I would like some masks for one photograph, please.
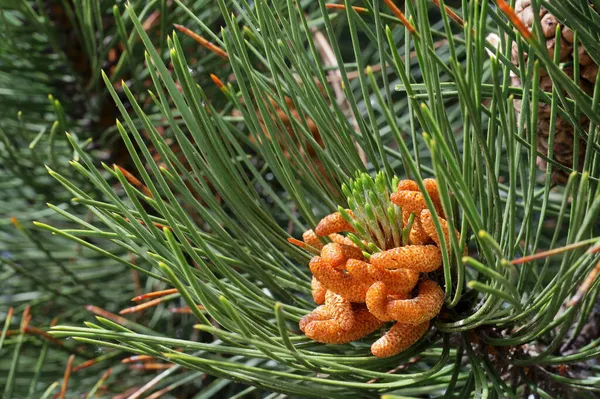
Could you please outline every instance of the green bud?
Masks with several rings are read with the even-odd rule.
[[[394,244],[396,247],[401,246],[401,230],[400,232],[401,226],[397,225],[396,214],[393,206],[389,206],[387,210],[387,214],[390,225],[390,227]]]
[[[360,206],[364,205],[365,201],[364,198],[364,194],[363,196],[362,191],[356,190],[355,191],[354,189],[352,198],[353,197],[357,205]]]
[[[368,247],[369,251],[373,253],[377,252],[381,252],[381,250],[373,243],[369,243],[367,247]]]
[[[368,202],[365,206],[365,210],[368,218],[369,218],[372,223],[377,223],[377,219],[373,210],[373,208]]]
[[[359,235],[363,236],[364,237],[369,237],[369,235],[363,227],[363,226],[358,223],[359,222],[354,221],[353,226]]]
[[[415,217],[414,213],[411,213],[408,220],[406,227],[403,231],[402,234],[402,239],[403,245],[408,245],[408,239],[410,231],[414,222]]]
[[[357,206],[356,201],[352,198],[354,197],[348,197],[348,200],[347,200],[349,208],[353,210],[355,212],[357,212]]]
[[[360,178],[357,178],[354,182],[353,187],[353,191],[362,192],[363,190],[362,183]]]
[[[362,241],[359,237],[352,233],[348,233],[347,236],[354,244],[362,250],[364,251],[368,251],[368,248]]]
[[[375,206],[379,205],[379,198],[377,194],[373,191],[369,191],[368,193],[369,199],[372,205]]]
[[[367,174],[363,174],[362,179],[361,177],[362,183],[362,185],[365,190],[371,190],[375,189],[375,186],[372,178]]]
[[[339,206],[338,207],[338,211],[344,219],[347,222],[352,225],[355,221],[350,215],[343,207]]]
[[[342,184],[342,190],[343,194],[347,197],[350,197],[352,195],[352,191],[351,190],[346,183]]]
[[[375,180],[378,193],[381,194],[386,192],[386,177],[384,173],[383,172],[378,173]]]
[[[390,206],[387,210],[388,220],[389,220],[391,225],[394,226],[395,226],[396,219],[396,215],[392,206]]]

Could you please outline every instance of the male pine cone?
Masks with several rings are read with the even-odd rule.
[[[574,35],[572,30],[565,26],[560,26],[560,38],[557,38],[556,29],[560,24],[554,15],[550,14],[544,7],[540,7],[539,14],[541,20],[542,32],[546,41],[546,47],[549,54],[553,59],[558,39],[560,62],[565,64],[563,71],[572,78],[574,74],[573,62],[574,56]],[[553,160],[569,168],[573,168],[575,145],[574,128],[569,121],[557,116],[555,127],[555,132],[553,150]],[[583,44],[579,42],[577,53],[579,64],[579,85],[588,95],[592,95],[594,85],[598,72],[598,67],[589,56]],[[550,104],[539,103],[538,107],[537,140],[537,150],[543,154],[548,154],[550,130]],[[534,10],[531,4],[531,0],[517,0],[515,6],[515,12],[524,24],[531,30],[534,22]],[[541,70],[539,85],[544,92],[552,92],[552,80],[545,70]],[[553,168],[552,179],[555,183],[565,183],[568,177],[568,173],[561,169]],[[578,157],[578,168],[582,167],[585,150],[585,142],[579,138],[577,153]],[[518,66],[519,62],[519,53],[517,44],[513,41],[512,54],[512,63]],[[521,81],[518,76],[512,74],[512,86],[522,87]],[[589,120],[583,116],[579,122],[585,131],[589,126]],[[545,160],[538,157],[537,164],[540,169],[545,170],[547,165]],[[521,101],[515,101],[515,107],[519,113]],[[527,60],[527,54],[524,54],[524,60]]]

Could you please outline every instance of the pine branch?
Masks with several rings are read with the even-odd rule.
[[[55,216],[35,225],[62,237],[39,236],[46,240],[70,239],[88,259],[45,288],[66,284],[53,299],[72,293],[103,302],[101,307],[90,307],[98,317],[81,328],[81,315],[50,329],[51,336],[109,349],[114,357],[135,355],[144,360],[139,369],[167,369],[127,394],[134,396],[187,385],[193,375],[217,377],[206,389],[215,394],[233,381],[267,391],[303,397],[381,396],[418,397],[514,397],[596,389],[593,374],[563,376],[556,365],[583,364],[597,356],[600,337],[590,337],[575,354],[565,350],[595,311],[598,253],[584,248],[598,242],[598,147],[596,141],[600,79],[596,79],[591,97],[577,85],[560,59],[560,44],[549,54],[539,12],[542,6],[575,31],[575,44],[589,49],[590,60],[599,61],[593,22],[599,17],[586,1],[532,1],[532,31],[508,2],[461,2],[461,8],[453,9],[443,1],[414,0],[401,6],[389,1],[329,4],[324,2],[219,0],[212,9],[198,13],[207,2],[186,3],[176,0],[171,6],[134,3],[114,14],[115,28],[103,25],[102,10],[82,3],[73,10],[78,31],[92,65],[88,89],[101,87],[100,76],[121,117],[105,134],[117,134],[127,152],[128,164],[101,168],[94,152],[76,134],[66,137],[74,152],[70,168],[63,167],[68,152],[63,137],[50,178],[31,167],[36,154],[23,156],[12,129],[0,149],[38,194],[43,186],[63,186],[66,190],[53,188]],[[369,348],[378,334],[344,345],[319,344],[302,335],[297,322],[314,307],[309,291],[308,253],[294,245],[304,230],[314,228],[322,217],[350,203],[341,185],[359,172],[382,173],[388,183],[406,177],[414,180],[433,216],[442,211],[453,234],[444,236],[440,221],[433,217],[444,267],[429,276],[445,288],[445,307],[429,332],[409,349],[389,359],[374,358]],[[553,150],[558,118],[568,123],[588,147],[570,167],[559,160]],[[112,312],[126,308],[121,297],[133,297],[131,284],[122,280],[126,267],[137,273],[148,299],[163,289],[168,294],[125,311],[126,318]],[[126,42],[115,71],[101,71],[98,61],[111,45],[102,36]],[[539,151],[538,108],[548,109],[550,129],[548,152]],[[102,258],[113,263],[114,275],[83,278]],[[440,207],[436,207],[423,182],[428,176],[437,179]],[[98,289],[109,286],[112,294],[104,299],[93,297],[74,276]],[[190,315],[175,324],[166,307],[174,301]],[[51,103],[61,132],[72,122],[63,116],[61,103]],[[101,371],[85,388],[98,391],[107,381]],[[568,175],[565,186],[556,186],[552,178],[557,170]],[[26,335],[23,330],[10,345],[18,355]],[[44,135],[31,133],[34,148],[45,142]],[[113,365],[113,376],[121,370],[108,359],[97,357],[99,363]],[[553,85],[549,90],[539,82],[546,72]],[[40,257],[48,259],[46,252],[33,242]],[[65,259],[54,254],[56,271]],[[544,171],[538,170],[538,156],[546,162]],[[580,54],[575,50],[573,62],[577,71]],[[21,258],[10,261],[27,270]],[[323,42],[331,46],[323,60]],[[522,87],[510,86],[517,76]]]

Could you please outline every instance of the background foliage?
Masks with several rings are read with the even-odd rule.
[[[600,337],[595,330],[597,281],[598,148],[597,141],[599,83],[590,99],[548,54],[537,23],[532,36],[520,32],[494,2],[409,1],[396,13],[390,1],[340,2],[345,7],[329,8],[324,1],[276,0],[173,1],[139,2],[2,2],[2,41],[0,55],[2,93],[0,223],[2,329],[0,375],[6,398],[96,395],[100,397],[318,396],[479,397],[595,397],[598,387],[596,362]],[[358,171],[379,172],[418,180],[433,176],[438,180],[444,211],[463,239],[444,243],[452,249],[437,280],[446,287],[446,306],[431,331],[411,349],[389,360],[371,357],[369,347],[377,334],[361,342],[335,346],[311,342],[298,331],[297,320],[313,308],[309,289],[308,254],[287,243],[346,201],[339,187]],[[552,114],[577,122],[582,115],[591,121],[589,129],[574,128],[588,144],[581,172],[572,172],[566,186],[555,186],[549,177],[554,169],[565,169],[548,154],[536,152],[537,104],[548,103]],[[544,6],[575,31],[594,62],[600,63],[596,13],[588,1],[533,1],[534,7]],[[177,290],[126,316],[116,316],[135,295],[172,288]],[[544,69],[554,81],[553,92],[540,91],[538,77]],[[510,59],[513,40],[526,56],[516,67]],[[523,88],[511,87],[510,72],[521,77]],[[536,169],[537,156],[548,158],[547,171]],[[493,31],[500,36],[498,49],[486,40]]]

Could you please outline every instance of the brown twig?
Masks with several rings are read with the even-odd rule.
[[[173,313],[186,314],[190,314],[192,313],[190,307],[188,306],[183,306],[185,307],[175,308],[171,308],[170,307],[169,312]],[[206,309],[201,305],[197,305],[198,309],[202,310]]]
[[[136,393],[135,392],[140,389],[137,387],[132,387],[119,394],[112,397],[112,399],[126,399],[131,398],[132,393]],[[139,396],[136,397],[139,398]]]
[[[52,336],[45,331],[39,328],[31,326],[27,326],[24,332],[29,334],[32,335],[38,336],[55,344],[58,346],[65,347],[65,346],[64,342]]]
[[[122,167],[118,165],[114,164],[115,168],[119,169],[124,176],[132,185],[136,187],[141,191],[147,196],[151,198],[153,198],[153,196],[151,192],[146,185],[145,185],[138,179],[132,174]]]
[[[159,19],[161,15],[160,11],[157,10],[150,14],[143,23],[143,27],[144,31],[148,31]]]
[[[129,365],[129,368],[135,370],[162,370],[169,369],[175,366],[174,364],[156,363],[145,363],[141,364],[133,364]]]
[[[162,380],[167,377],[174,372],[171,368],[165,371],[164,371],[155,377],[147,383],[141,387],[137,389],[129,396],[127,396],[127,399],[138,399],[146,392],[151,389],[155,386]]]
[[[167,227],[159,223],[153,222],[152,224],[156,227],[160,229],[165,229],[163,228]],[[145,225],[145,222],[141,220],[135,220],[142,225]],[[128,218],[124,218],[125,221],[129,223],[130,223],[130,219]]]
[[[444,6],[445,10],[449,17],[459,24],[462,27],[464,27],[464,20],[453,11],[447,6]],[[438,8],[441,8],[439,0],[433,0],[433,1]]]
[[[139,295],[131,299],[131,301],[137,302],[143,300],[152,298],[161,297],[167,295],[173,294],[178,292],[177,289],[165,289],[167,290],[155,291]]]
[[[155,358],[151,356],[147,355],[135,355],[121,360],[121,363],[126,364],[138,362],[143,362],[149,360],[155,360]]]
[[[288,238],[287,241],[291,244],[298,247],[306,250],[317,255],[321,255],[321,251],[314,247],[304,242],[294,238]]]
[[[63,383],[61,387],[60,393],[58,398],[61,399],[65,399],[65,396],[67,391],[68,383],[70,378],[72,366],[75,356],[76,355],[71,355],[68,360],[63,379]]]
[[[102,376],[99,381],[98,390],[110,376],[112,373],[113,369],[111,368],[109,368]],[[88,397],[86,393],[85,398],[87,398]]]
[[[356,118],[347,100],[342,86],[340,70],[330,70],[328,73],[328,80],[333,88],[337,103],[341,108],[344,114],[348,119],[352,125],[354,130],[358,132],[359,128]],[[324,66],[329,67],[337,66],[337,60],[330,44],[325,36],[315,28],[312,29],[314,42],[317,49],[320,53]],[[364,165],[367,165],[367,161],[366,154],[359,144],[356,142],[354,143],[360,158]],[[330,79],[335,77],[338,79]]]
[[[579,287],[576,293],[567,304],[566,306],[569,307],[576,305],[583,297],[588,291],[594,281],[600,272],[600,260],[588,275]]]
[[[528,41],[533,38],[533,34],[531,32],[518,16],[517,16],[515,12],[506,1],[502,0],[497,0],[498,8],[502,11],[521,34]]]
[[[95,306],[91,305],[86,305],[86,309],[94,314],[105,318],[114,322],[118,324],[124,325],[128,325],[130,324],[129,320],[126,319],[120,316],[118,316],[105,310]]]
[[[342,4],[338,4],[328,3],[324,5],[327,9],[340,10],[346,10],[346,6]],[[368,9],[363,7],[353,6],[352,5],[352,9],[358,13],[367,13]]]
[[[174,24],[175,28],[177,29],[186,35],[192,38],[199,44],[204,47],[213,52],[222,58],[226,59],[230,58],[229,57],[228,53],[219,47],[215,45],[211,42],[187,28],[183,26],[178,24]]]
[[[20,328],[21,332],[24,333],[27,329],[28,326],[31,319],[31,313],[30,315],[31,306],[27,305],[24,310],[23,313],[21,321]]]
[[[175,384],[172,384],[168,386],[155,392],[152,394],[146,397],[146,399],[157,399],[162,397],[167,393],[171,391],[177,387]]]
[[[8,310],[6,318],[4,322],[7,328],[11,324],[14,313],[14,308],[12,307],[11,306]],[[10,331],[11,330],[6,330],[8,331],[3,331],[1,335],[0,333],[0,337],[4,338],[5,337],[9,335]]]
[[[542,259],[572,250],[591,244],[588,239],[585,241],[579,242],[567,245],[562,247],[540,252],[512,260],[509,264],[516,265],[521,264],[536,260]]]
[[[86,368],[88,368],[96,364],[99,361],[96,359],[91,359],[86,361],[85,361],[77,365],[72,368],[72,372],[76,372]]]
[[[411,33],[415,33],[416,31],[414,27],[408,20],[402,11],[394,4],[392,0],[384,0],[384,2],[392,12],[402,23],[409,31]]]
[[[185,306],[183,307],[169,308],[169,312],[176,314],[192,314],[191,309],[189,306]]]
[[[214,84],[221,90],[222,90],[225,88],[225,84],[222,82],[220,78],[213,74],[210,74],[210,76]]]
[[[152,300],[132,307],[126,308],[120,311],[119,314],[122,315],[126,314],[139,312],[158,305],[163,302],[165,302],[171,299],[173,299],[167,296],[163,296]]]

